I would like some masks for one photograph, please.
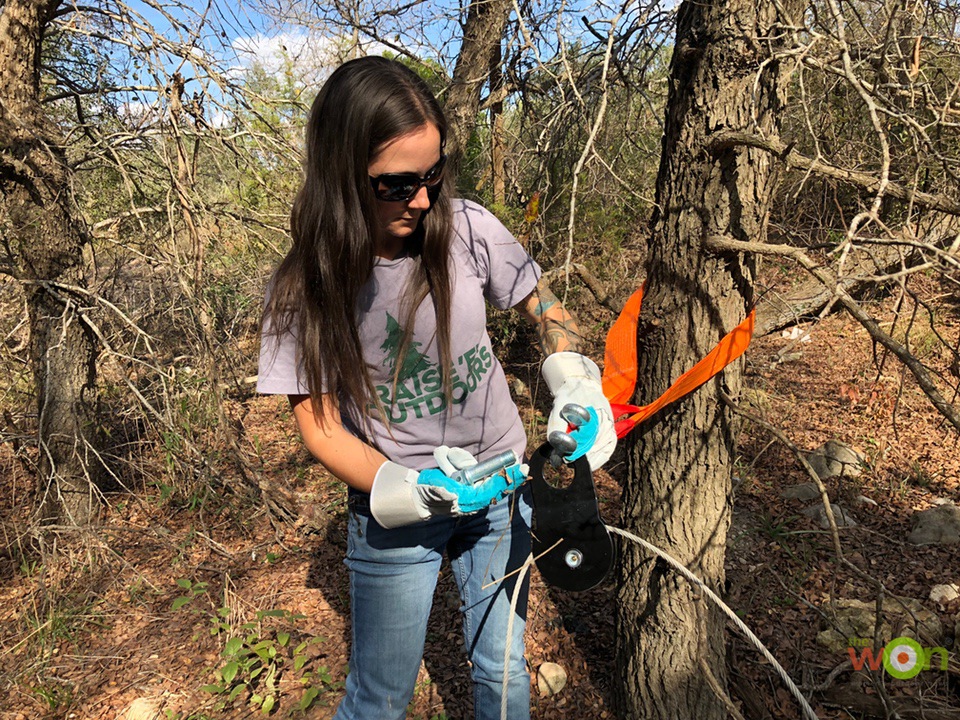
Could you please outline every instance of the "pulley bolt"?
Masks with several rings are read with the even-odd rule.
[[[517,463],[518,459],[516,453],[512,450],[508,450],[493,457],[487,460],[468,467],[458,472],[455,477],[465,484],[476,484],[491,476],[496,474]]]
[[[570,549],[565,555],[565,561],[569,568],[576,568],[580,566],[583,560],[583,553],[577,549]]]

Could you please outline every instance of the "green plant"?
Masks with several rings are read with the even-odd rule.
[[[756,484],[757,480],[754,466],[752,462],[748,462],[742,455],[737,455],[734,461],[733,475],[735,479],[739,479],[740,484],[734,486],[738,493],[748,493],[752,491]]]
[[[20,561],[19,569],[20,573],[25,577],[29,578],[34,576],[43,571],[44,567],[43,564],[36,560],[29,560],[25,558]]]
[[[127,589],[127,595],[130,602],[137,602],[141,601],[151,592],[156,593],[158,589],[153,586],[141,576],[137,576]]]
[[[73,685],[65,681],[44,679],[40,684],[30,687],[31,694],[38,698],[49,711],[58,711],[62,713],[72,704],[74,690]]]
[[[174,486],[160,481],[154,481],[152,484],[158,489],[159,495],[156,500],[157,504],[160,505],[165,504],[172,497],[175,490]],[[168,455],[168,460],[171,464],[172,462],[173,455]]]
[[[202,686],[202,690],[222,697],[225,705],[244,697],[250,705],[267,715],[278,708],[281,696],[279,683],[282,672],[289,671],[304,689],[297,707],[302,711],[310,708],[320,696],[334,684],[326,666],[309,667],[312,659],[308,648],[324,641],[323,637],[314,637],[294,645],[289,627],[306,617],[283,609],[257,611],[256,620],[235,626],[230,621],[233,611],[228,607],[220,607],[211,618],[212,623],[211,634],[228,636],[221,654],[223,662],[215,671],[218,681]]]
[[[911,460],[907,478],[910,483],[923,488],[927,488],[934,482],[935,478],[933,474],[927,471],[925,467],[917,460]]]
[[[784,519],[776,518],[770,514],[765,512],[761,517],[757,530],[779,544],[791,535],[798,534],[798,531],[789,530],[789,523],[796,521],[800,517],[795,515]]]
[[[96,622],[97,617],[88,605],[73,606],[66,603],[28,610],[24,615],[24,618],[33,631],[20,643],[30,642],[40,658],[49,658],[61,643],[74,643],[78,633],[85,623]]]
[[[204,594],[208,586],[207,582],[194,582],[188,579],[181,578],[176,580],[177,585],[186,593],[176,598],[175,598],[172,604],[172,610],[178,610],[191,602],[199,596]]]
[[[893,472],[888,474],[888,490],[896,499],[901,500],[905,499],[909,495],[910,489],[910,480],[909,475],[899,472]]]
[[[800,530],[790,530],[788,526],[796,521],[801,517],[796,515],[785,518],[776,518],[768,513],[764,513],[761,517],[756,530],[767,537],[776,544],[794,561],[803,564],[808,564],[810,550],[807,544],[799,540],[800,536],[805,535],[812,531]]]
[[[791,607],[796,606],[797,602],[796,598],[788,596],[774,596],[771,600],[772,605],[779,607]]]

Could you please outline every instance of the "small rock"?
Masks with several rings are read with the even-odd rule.
[[[527,385],[523,381],[518,378],[514,377],[511,382],[511,386],[514,396],[525,398],[529,396],[529,390]]]
[[[835,477],[857,477],[861,475],[864,458],[859,452],[836,440],[829,440],[807,455],[807,460],[822,481]]]
[[[812,339],[809,333],[806,329],[799,326],[795,326],[781,331],[781,337],[790,340],[798,340],[802,343],[809,343]]]
[[[154,698],[140,697],[131,702],[123,716],[123,720],[157,720],[160,715],[160,711],[162,703],[160,699]]]
[[[839,505],[831,503],[831,508],[837,527],[856,527],[858,524],[854,517],[847,511]],[[805,516],[809,517],[819,524],[822,529],[830,529],[830,523],[822,503],[807,508],[802,511]]]
[[[809,482],[789,487],[781,492],[781,498],[786,499],[793,499],[805,501],[816,499],[820,497],[820,491],[817,485],[813,482]]]
[[[555,663],[549,662],[545,662],[539,668],[537,674],[537,680],[539,692],[543,696],[552,696],[558,694],[565,687],[567,679],[567,675],[563,667]]]
[[[826,604],[821,608],[831,615],[830,628],[818,634],[817,643],[835,652],[842,652],[848,647],[851,638],[873,638],[875,633],[876,605],[875,601],[866,602],[858,600],[842,598],[831,604]],[[917,638],[917,630],[928,638],[939,639],[942,635],[943,627],[936,613],[926,609],[918,600],[906,598],[902,599],[884,598],[882,610],[882,622],[879,635],[882,646],[893,638],[903,635],[913,638]]]
[[[914,545],[922,545],[935,544],[944,545],[960,543],[960,508],[950,502],[915,514],[913,520],[913,529],[907,540]]]
[[[931,590],[929,597],[931,601],[941,605],[945,605],[954,601],[960,598],[960,588],[955,584],[939,584],[934,586]]]

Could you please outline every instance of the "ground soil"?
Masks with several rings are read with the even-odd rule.
[[[278,717],[331,718],[341,692],[349,654],[348,578],[343,564],[346,512],[344,488],[310,460],[299,440],[285,399],[247,395],[235,396],[226,409],[239,433],[248,476],[262,491],[295,509],[294,520],[279,519],[236,470],[177,484],[163,479],[190,471],[158,447],[139,460],[145,478],[136,491],[108,495],[101,524],[84,531],[54,531],[43,543],[32,535],[29,512],[37,497],[27,450],[11,441],[0,449],[0,517],[5,534],[0,566],[0,719],[17,718],[235,718],[261,716],[243,688],[234,700],[202,688],[220,681],[228,638],[249,636],[277,652]],[[913,546],[906,541],[914,514],[943,499],[960,503],[960,460],[956,432],[947,427],[899,364],[879,353],[864,330],[842,314],[805,327],[811,334],[778,359],[790,340],[777,334],[755,340],[747,356],[745,406],[777,427],[806,451],[835,438],[864,453],[868,465],[861,478],[827,482],[832,499],[849,507],[860,525],[840,531],[843,552],[859,572],[837,563],[831,535],[801,513],[808,503],[780,498],[784,488],[809,480],[793,453],[758,424],[745,422],[735,480],[735,510],[728,543],[726,600],[810,696],[820,718],[858,717],[883,695],[901,698],[934,717],[960,717],[960,695],[954,633],[960,607],[928,601],[933,584],[960,583],[959,546]],[[562,665],[568,677],[564,690],[551,697],[532,687],[534,719],[613,718],[613,580],[585,593],[567,593],[546,585],[533,569],[526,651],[533,676],[545,661]],[[875,580],[890,594],[922,600],[945,627],[939,642],[954,653],[950,672],[926,672],[914,681],[893,681],[882,673],[854,673],[846,654],[817,645],[817,634],[831,625],[832,603],[842,598],[873,602],[877,596]],[[457,594],[448,567],[441,574],[411,718],[468,718],[472,702],[468,667],[463,657]],[[727,636],[731,703],[747,718],[797,718],[800,711],[770,666],[733,628]],[[543,429],[535,396],[536,364],[507,347],[506,367],[532,439]],[[620,485],[627,478],[622,451],[596,476],[603,517],[618,524]],[[950,353],[930,339],[923,361],[943,371],[944,387],[953,382]],[[955,308],[946,305],[938,318],[944,339],[956,349],[959,328]],[[870,307],[892,324],[893,298],[879,298]],[[318,690],[305,713],[297,709],[307,687]],[[227,450],[210,462],[233,468]],[[858,699],[839,708],[835,690]],[[295,662],[293,648],[308,642]],[[529,344],[522,334],[509,342]]]

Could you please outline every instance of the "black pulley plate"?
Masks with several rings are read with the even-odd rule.
[[[581,457],[572,463],[573,477],[570,483],[563,487],[553,487],[544,479],[544,470],[554,450],[549,443],[544,443],[529,460],[531,486],[533,497],[533,551],[539,571],[547,582],[563,589],[574,591],[587,590],[599,584],[611,569],[614,558],[614,546],[600,515],[592,474],[586,457]]]

